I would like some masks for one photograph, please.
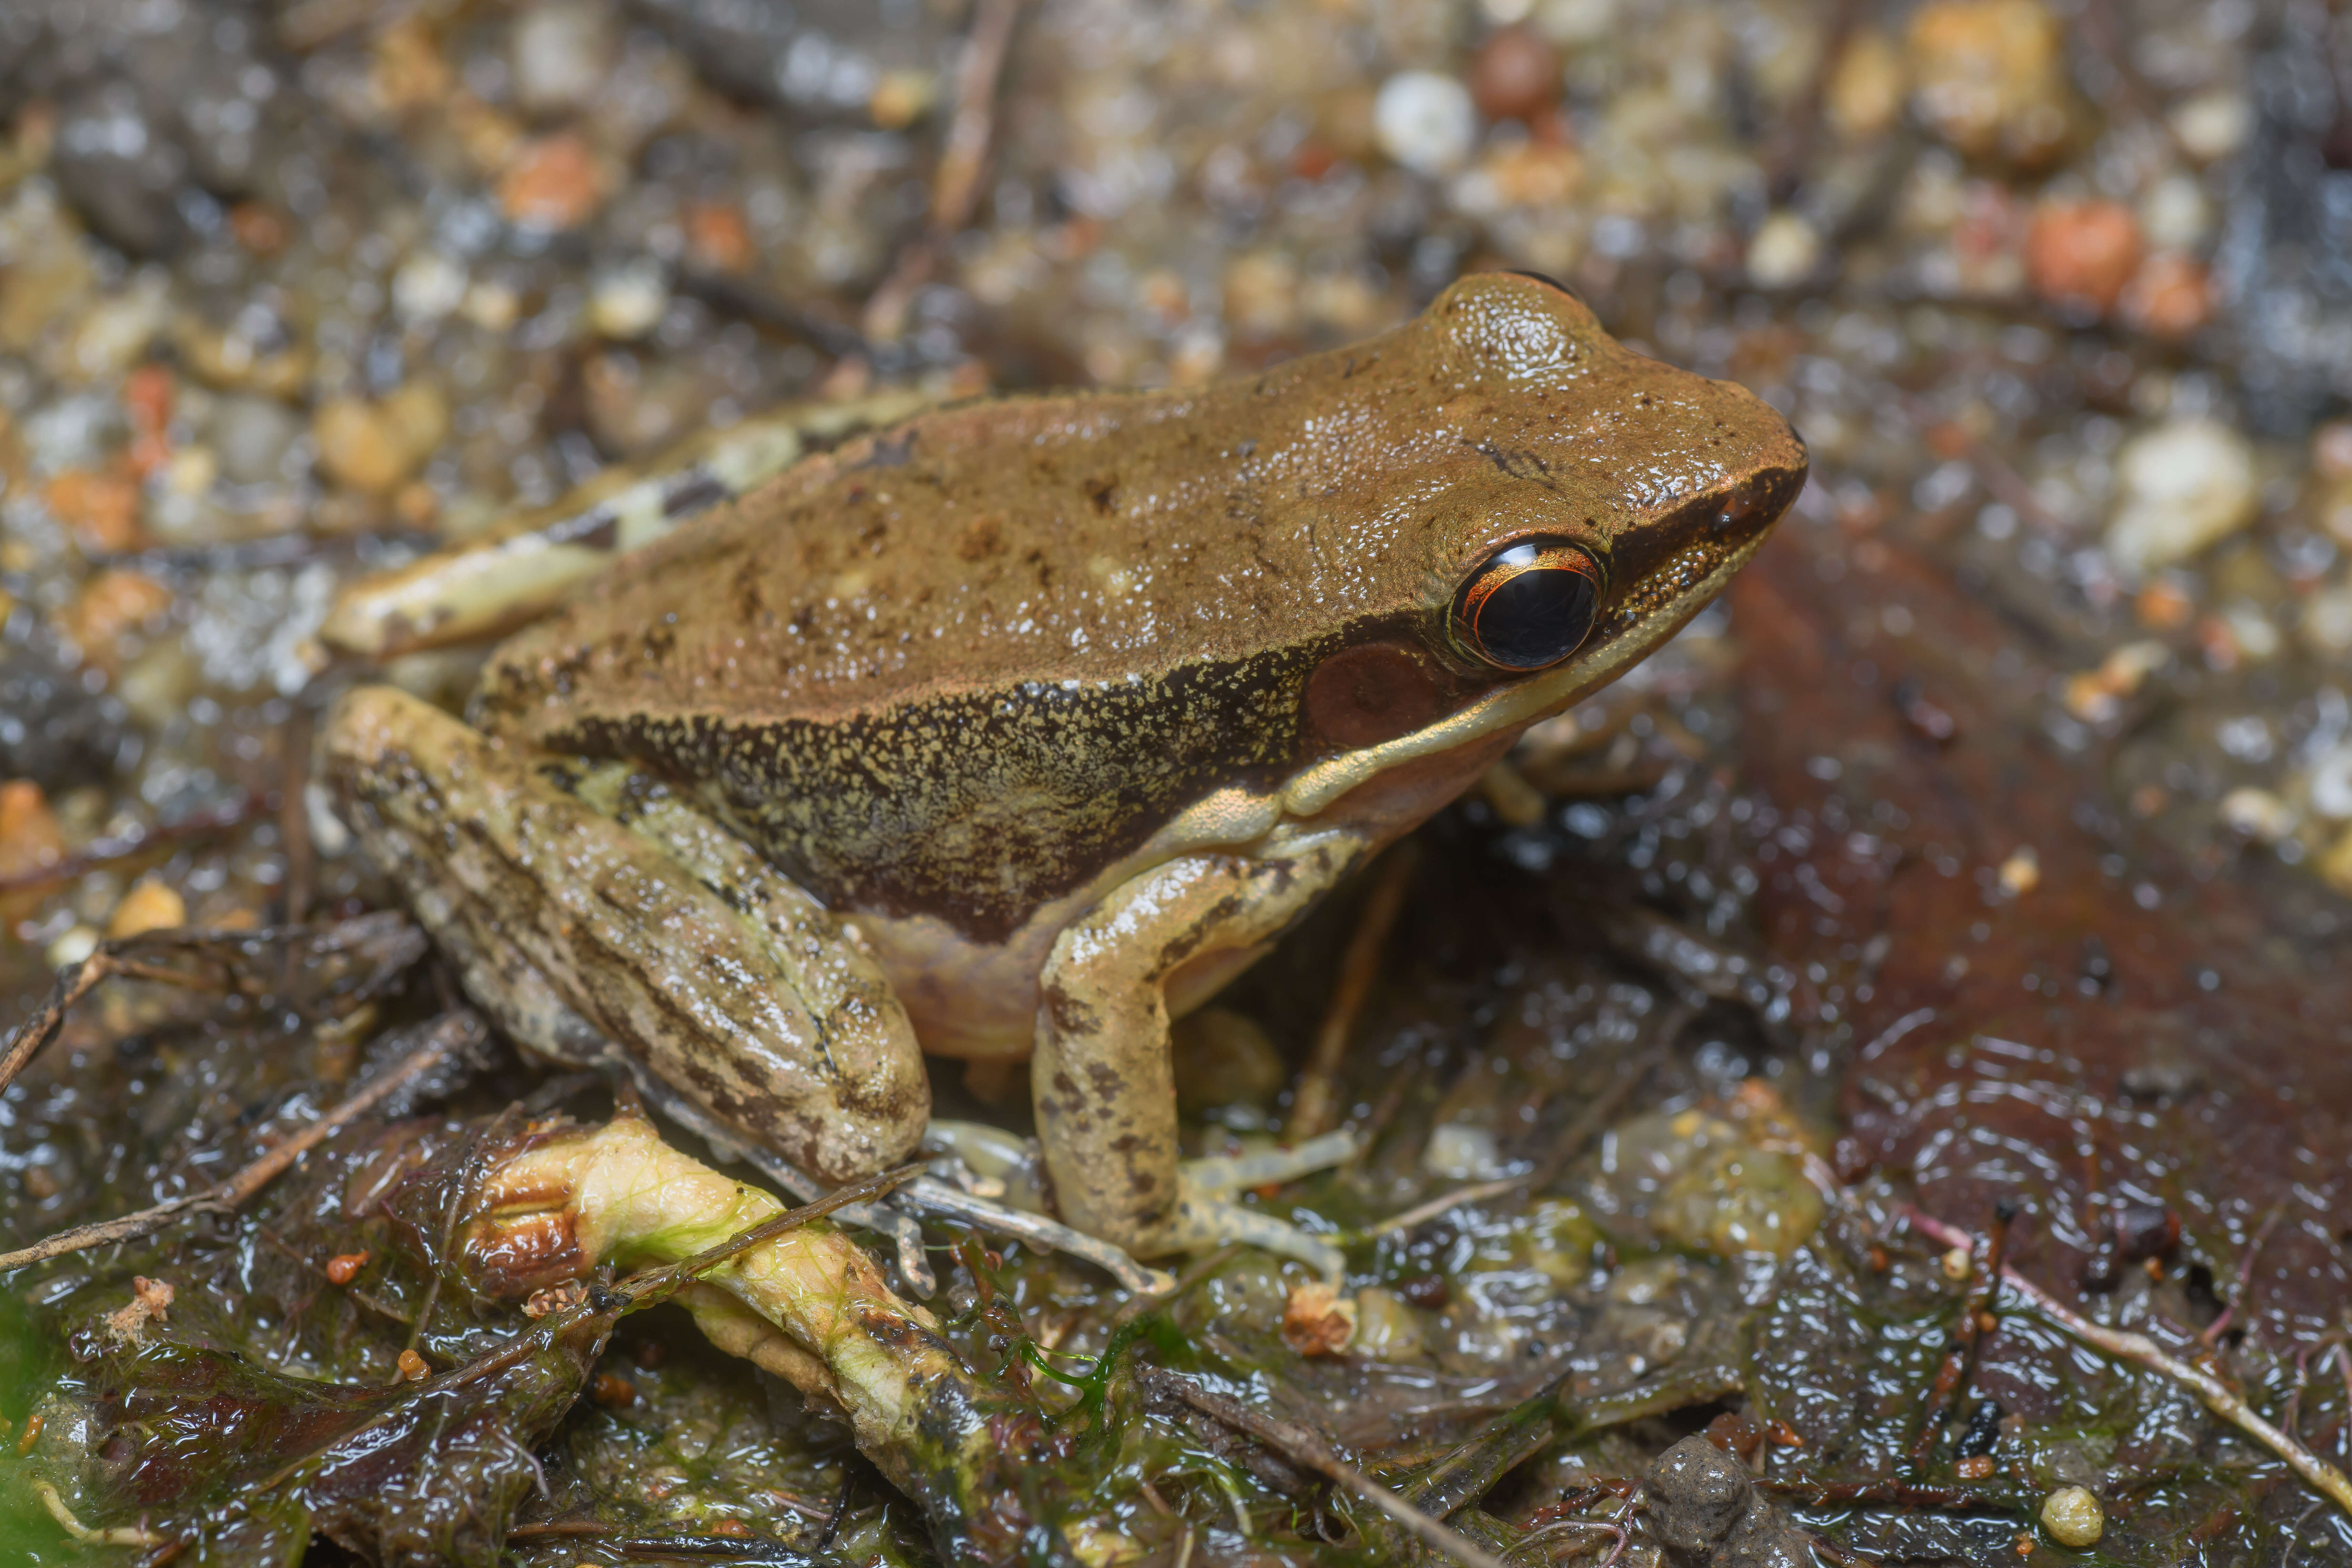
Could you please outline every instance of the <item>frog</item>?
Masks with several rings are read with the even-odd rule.
[[[1045,1201],[1071,1230],[1138,1258],[1167,1258],[1238,1238],[1280,1247],[1287,1227],[1230,1198],[1181,1151],[1170,1033],[1373,858],[1473,786],[1529,726],[1567,711],[1658,648],[1724,589],[1801,492],[1808,452],[1788,420],[1749,390],[1662,363],[1612,339],[1572,289],[1528,273],[1467,275],[1390,331],[1207,385],[988,396],[934,406],[807,456],[614,561],[492,651],[460,718],[387,683],[351,687],[327,715],[322,763],[346,819],[455,964],[466,993],[530,1052],[626,1071],[705,1130],[835,1186],[916,1156],[931,1123],[927,1059],[1027,1065]]]

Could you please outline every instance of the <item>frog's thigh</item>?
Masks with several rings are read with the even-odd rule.
[[[601,1036],[743,1138],[827,1180],[842,1181],[885,1167],[914,1150],[929,1117],[929,1089],[912,1030],[878,965],[803,891],[688,805],[616,763],[582,770],[490,740],[417,700],[386,687],[350,692],[329,721],[328,763],[371,855],[402,883],[422,920],[457,956],[471,993],[534,1046],[577,1059]]]
[[[1032,1089],[1041,1142],[1062,1215],[1075,1227],[1147,1257],[1181,1247],[1176,1110],[1168,1036],[1167,980],[1193,962],[1255,946],[1276,937],[1361,858],[1360,840],[1331,834],[1265,858],[1242,854],[1186,856],[1119,887],[1058,937],[1043,973]]]

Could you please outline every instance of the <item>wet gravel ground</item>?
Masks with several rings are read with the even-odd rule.
[[[1815,470],[1788,531],[1858,585],[1906,551],[1991,614],[1993,683],[2016,671],[2020,740],[2073,766],[2159,858],[2084,867],[2020,843],[1969,871],[2013,900],[2060,876],[2110,881],[2158,920],[2189,921],[2200,889],[2244,887],[2281,914],[2275,942],[2320,966],[2352,923],[2352,12],[2314,0],[1652,4],[1621,0],[1270,0],[1254,5],[1038,0],[1018,6],[994,93],[971,103],[962,70],[992,1],[850,3],[19,0],[0,11],[0,1021],[12,1023],[104,935],[356,914],[387,899],[304,790],[310,715],[341,679],[314,637],[338,587],[778,401],[912,382],[944,395],[1043,385],[1189,384],[1393,325],[1464,270],[1508,266],[1560,277],[1645,352],[1757,387],[1806,434]],[[1612,1134],[1649,1163],[1581,1166],[1535,1208],[1460,1214],[1362,1262],[1364,1359],[1344,1377],[1294,1357],[1285,1373],[1347,1442],[1432,1453],[1532,1388],[1528,1349],[1573,1344],[1593,1394],[1715,1353],[1707,1328],[1755,1297],[1727,1191],[1775,1215],[1811,1189],[1755,1154],[1833,1156],[1845,972],[1770,964],[1708,993],[1657,953],[1663,922],[1747,954],[1775,832],[1741,789],[1738,616],[1712,611],[1671,652],[1522,751],[1435,831],[1412,952],[1366,1017],[1350,1109],[1382,1138],[1347,1186],[1298,1200],[1357,1222],[1527,1164],[1674,1010],[1681,1042]],[[1894,1407],[1932,1374],[1931,1328],[1901,1354],[1790,1329],[1811,1317],[1940,1324],[1931,1258],[1879,1265],[1835,1217],[1763,1331],[1843,1371],[1770,1394],[1826,1463],[1882,1464],[1895,1417],[1854,1414],[1860,1378]],[[694,1450],[640,1520],[749,1518],[758,1483],[782,1487],[814,1539],[845,1472],[835,1449],[776,1436],[792,1485],[698,1457],[761,1411],[694,1405],[708,1383],[619,1368],[637,1389],[569,1426],[557,1483],[610,1495],[655,1427]],[[1252,1093],[1192,1095],[1203,1150],[1268,1142],[1355,906],[1344,904],[1229,1000],[1251,1026],[1191,1047]],[[2195,1418],[2090,1374],[2001,1455],[2021,1487],[2187,1466]],[[71,1106],[26,1107],[11,1090],[7,1201],[27,1235],[57,1224]],[[1218,1279],[1183,1326],[1261,1358],[1281,1343],[1281,1271],[1245,1265]],[[1007,1286],[1047,1349],[1100,1350],[1097,1283],[1032,1258]],[[1675,1431],[1597,1436],[1517,1482],[1523,1521],[1595,1475],[1636,1474]],[[1282,1496],[1221,1458],[1160,1458],[1170,1491],[1247,1512]],[[2210,1323],[2234,1259],[2214,1256],[2205,1283],[2126,1280],[2134,1311]],[[1916,633],[1902,603],[1856,590],[1843,630],[1859,659]],[[407,655],[383,673],[427,695],[462,693],[471,655]],[[1874,1553],[1966,1552],[1907,1517],[1847,1538]],[[869,1476],[839,1538],[880,1554],[897,1528]],[[967,185],[948,153],[959,109],[988,108],[986,163]],[[1805,765],[1826,787],[1854,762],[1827,739]],[[2114,1551],[2150,1562],[2205,1513]],[[1741,1186],[1708,1163],[1709,1140],[1748,1152]],[[1903,710],[1922,736],[1951,721],[1925,692]],[[2014,1521],[1992,1521],[1967,1550],[2007,1553]]]

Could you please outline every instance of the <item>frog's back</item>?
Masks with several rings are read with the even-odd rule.
[[[1583,361],[1535,394],[1479,374],[1430,316],[1362,345],[1209,389],[1003,399],[941,409],[804,463],[744,500],[630,556],[574,605],[516,637],[494,659],[476,711],[484,721],[554,748],[639,758],[670,769],[832,907],[940,917],[975,941],[995,939],[1141,845],[1174,813],[1225,784],[1274,783],[1330,742],[1302,713],[1301,690],[1325,657],[1357,642],[1429,643],[1430,607],[1470,535],[1490,526],[1496,486],[1570,497],[1603,536],[1658,501],[1717,481],[1745,457],[1661,437],[1726,389],[1625,353],[1570,302]],[[1434,701],[1497,678],[1421,652]],[[1505,279],[1491,286],[1516,295],[1542,286]],[[1688,405],[1660,410],[1661,387]]]

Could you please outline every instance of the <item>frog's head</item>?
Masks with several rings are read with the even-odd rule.
[[[1333,752],[1292,782],[1292,807],[1309,809],[1407,760],[1491,740],[1570,706],[1654,650],[1724,588],[1801,489],[1808,468],[1804,444],[1780,415],[1752,393],[1643,357],[1609,338],[1582,302],[1560,286],[1534,276],[1490,273],[1460,279],[1382,347],[1383,378],[1433,414],[1418,483],[1402,493],[1378,533],[1398,595],[1391,616],[1358,623],[1346,646],[1325,659],[1305,689],[1307,728]]]

